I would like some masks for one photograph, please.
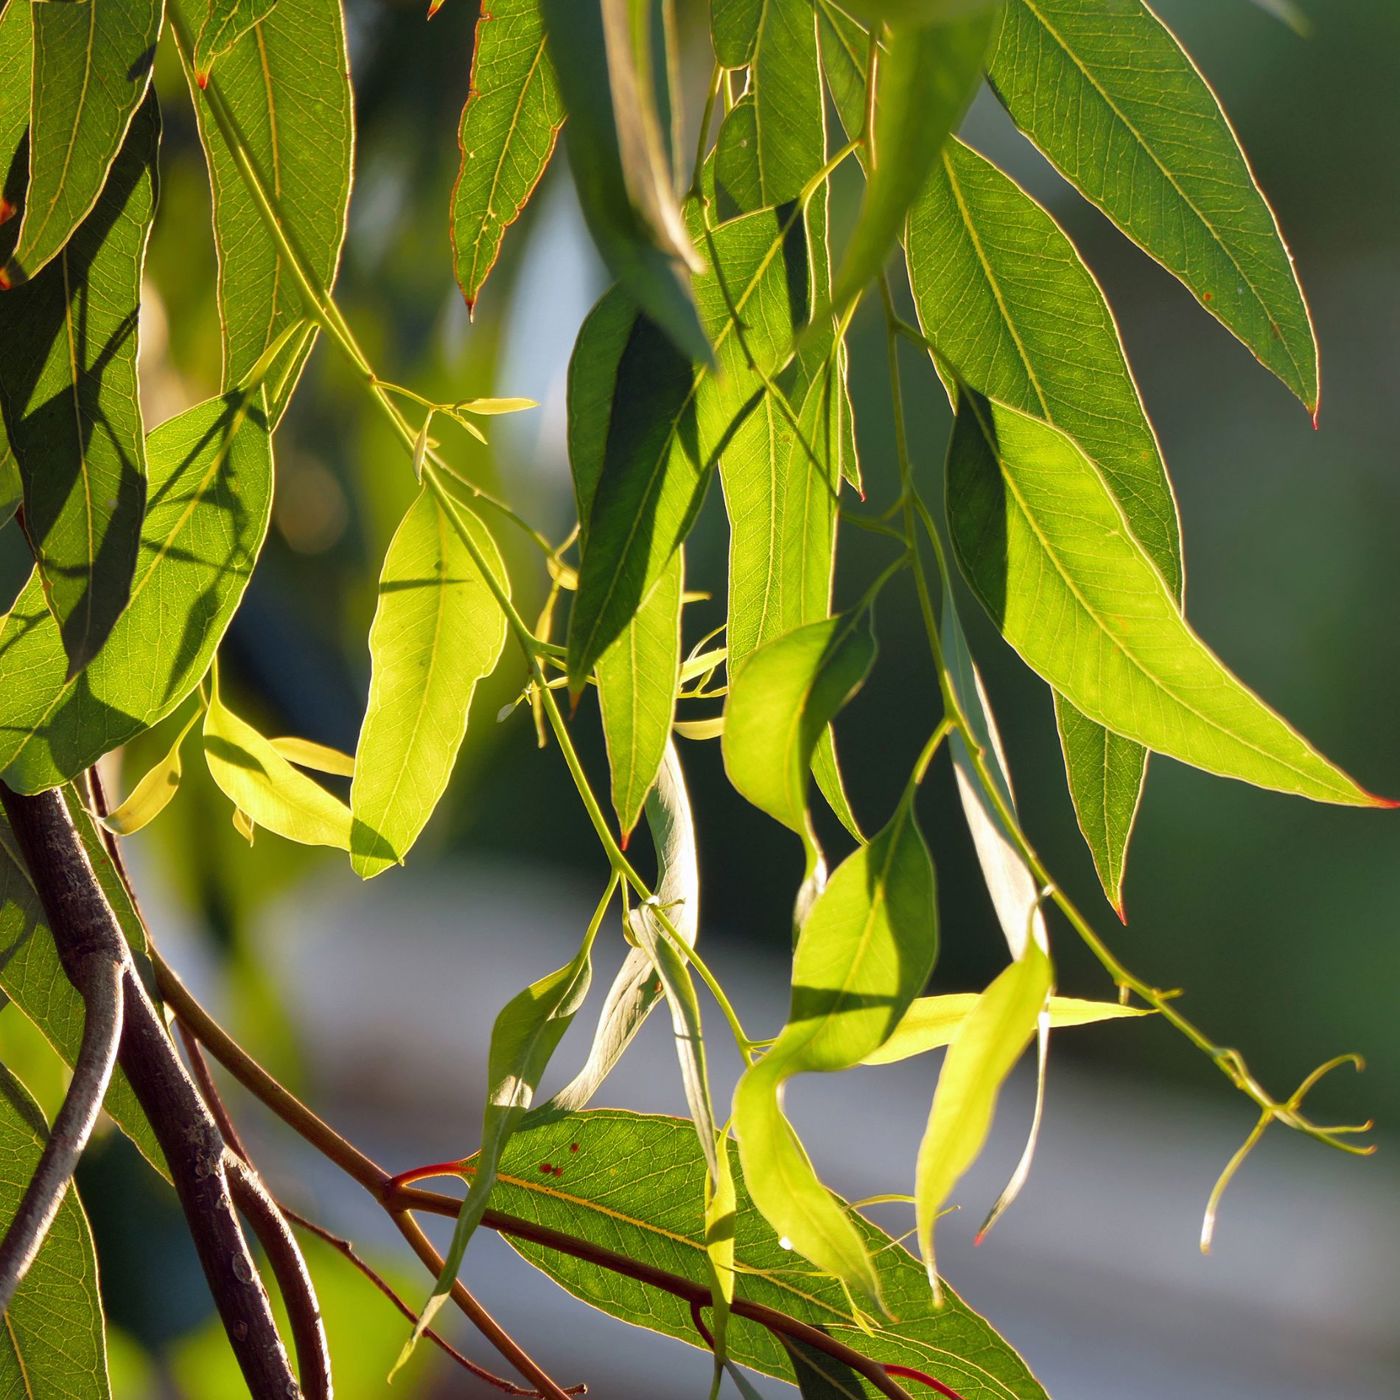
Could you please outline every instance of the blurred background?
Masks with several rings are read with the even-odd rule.
[[[1355,1049],[1369,1069],[1328,1079],[1312,1106],[1323,1120],[1377,1119],[1380,1154],[1362,1162],[1275,1129],[1227,1193],[1212,1257],[1197,1251],[1201,1212],[1215,1176],[1254,1122],[1250,1106],[1168,1027],[1150,1021],[1071,1031],[1053,1043],[1045,1131],[1025,1196],[979,1251],[970,1238],[1020,1153],[1034,1086],[1019,1078],[1003,1098],[992,1143],[943,1229],[940,1257],[951,1282],[1019,1348],[1056,1399],[1380,1400],[1400,1394],[1400,1137],[1400,824],[1382,815],[1309,805],[1154,761],[1130,866],[1125,929],[1101,900],[1067,800],[1048,695],[968,605],[963,611],[999,717],[1027,827],[1050,865],[1135,972],[1185,991],[1186,1010],[1284,1095],[1319,1061]],[[1301,0],[1311,32],[1301,37],[1248,0],[1161,0],[1159,7],[1220,93],[1294,250],[1322,340],[1321,428],[1180,288],[1063,186],[984,94],[963,133],[1051,207],[1106,286],[1180,495],[1193,623],[1234,669],[1369,788],[1399,795],[1400,353],[1399,7],[1374,0]],[[490,1021],[507,997],[569,956],[606,873],[557,753],[538,751],[527,708],[497,720],[525,680],[510,650],[479,695],[450,794],[407,864],[362,888],[342,858],[260,837],[249,849],[192,755],[175,805],[127,847],[147,913],[166,954],[249,1047],[353,1138],[394,1169],[464,1154],[477,1143]],[[564,441],[564,376],[576,327],[605,284],[559,158],[506,247],[471,324],[453,280],[446,219],[477,6],[452,0],[428,27],[422,1],[347,0],[358,123],[357,183],[338,297],[382,374],[437,399],[526,394],[540,410],[493,426],[491,448],[451,439],[454,460],[558,539],[573,512]],[[324,344],[278,437],[275,525],[225,649],[225,686],[262,728],[353,749],[368,683],[366,642],[380,558],[414,485],[403,452]],[[173,1201],[118,1134],[92,1149],[79,1178],[98,1239],[122,1396],[242,1395]],[[801,866],[795,842],[727,788],[715,742],[683,749],[700,830],[705,951],[750,1026],[778,1028],[786,1002],[789,909]],[[216,390],[218,359],[207,182],[181,78],[161,67],[167,142],[143,348],[151,424]],[[466,1280],[557,1376],[603,1397],[704,1396],[708,1357],[588,1311],[483,1232],[469,1253]],[[795,1087],[792,1110],[825,1178],[850,1197],[907,1189],[935,1066],[919,1061]],[[911,592],[891,586],[881,600],[878,668],[837,731],[853,801],[867,825],[883,821],[936,712]],[[278,1192],[357,1244],[418,1305],[427,1285],[367,1199],[234,1091],[236,1119]],[[939,870],[943,947],[934,990],[980,989],[1005,958],[946,768],[938,766],[920,809]],[[381,1396],[405,1326],[365,1281],[329,1251],[311,1250],[344,1398]],[[853,324],[853,381],[864,470],[873,503],[889,499],[893,467],[882,327],[872,306]],[[684,1112],[665,1027],[650,1025],[597,1102]],[[930,369],[906,363],[919,471],[935,498],[949,414]],[[691,584],[723,597],[725,538],[716,489],[690,546]],[[547,1089],[573,1074],[623,946],[615,935],[599,945],[594,997],[557,1055]],[[12,1008],[0,1015],[0,1056],[53,1094],[58,1070]],[[492,1394],[422,1346],[398,1395]],[[1111,989],[1062,924],[1054,928],[1062,991],[1108,997]],[[527,616],[544,598],[538,559],[506,525],[498,530]],[[878,556],[859,535],[842,549],[837,597],[858,597]],[[130,747],[113,771],[122,792],[170,742],[163,728]],[[606,781],[595,707],[585,702],[573,727],[591,772]],[[688,609],[688,642],[719,621],[716,604]],[[726,1098],[736,1067],[717,1050],[716,1092]],[[452,1331],[472,1357],[493,1364],[479,1338]],[[700,44],[705,6],[681,6]]]

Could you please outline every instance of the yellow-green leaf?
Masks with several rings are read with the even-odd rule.
[[[128,836],[142,829],[164,810],[178,790],[182,775],[181,749],[185,739],[201,715],[201,707],[196,707],[181,728],[166,755],[146,772],[136,784],[127,798],[106,816],[99,819],[102,826],[117,836]]]

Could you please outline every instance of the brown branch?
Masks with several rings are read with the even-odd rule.
[[[0,1247],[0,1313],[5,1312],[38,1253],[57,1214],[99,1114],[116,1061],[123,1023],[123,976],[121,966],[104,957],[91,954],[82,959],[78,985],[85,1011],[83,1035],[70,1085],[36,1167]]]
[[[184,1069],[136,972],[127,946],[58,791],[22,797],[0,783],[0,798],[42,904],[65,974],[81,990],[84,960],[99,957],[120,973],[123,981],[123,1025],[118,1058],[165,1156],[204,1273],[245,1380],[254,1400],[285,1400],[300,1393],[231,1198],[225,1170],[225,1143]]]
[[[342,1136],[279,1083],[223,1029],[195,999],[171,968],[152,952],[161,995],[216,1059],[255,1097],[362,1186],[398,1221],[410,1210],[456,1218],[461,1201],[448,1195],[412,1188],[395,1188],[392,1176]],[[560,1231],[487,1208],[480,1222],[490,1229],[578,1258],[705,1307],[712,1300],[709,1286],[657,1268]],[[761,1304],[736,1296],[731,1310],[777,1333],[796,1338],[846,1364],[891,1400],[908,1400],[908,1392],[886,1373],[882,1365],[814,1327]],[[430,1268],[441,1267],[420,1254]]]

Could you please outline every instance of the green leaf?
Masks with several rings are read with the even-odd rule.
[[[0,989],[43,1035],[68,1066],[74,1065],[81,1043],[85,1018],[82,1000],[62,970],[43,909],[5,817],[0,812]],[[122,931],[138,960],[144,957],[145,943],[141,925],[91,818],[71,794],[65,794],[69,812]],[[115,1069],[103,1107],[158,1171],[164,1171],[164,1160],[151,1129],[120,1067]]]
[[[763,211],[727,222],[715,231],[712,247],[717,267],[694,281],[702,321],[713,339],[718,368],[691,364],[647,316],[627,316],[625,292],[611,291],[589,317],[605,318],[617,368],[615,376],[587,375],[587,462],[603,461],[591,491],[576,482],[584,533],[579,585],[568,625],[570,685],[580,689],[598,656],[619,636],[683,540],[695,518],[714,467],[736,429],[763,393],[763,380],[790,357],[794,332],[806,320],[806,255],[798,212]],[[743,322],[742,334],[736,333],[726,305],[726,290]],[[571,459],[578,460],[580,434],[571,428]],[[582,398],[571,389],[570,414],[582,412]]]
[[[19,75],[18,79],[0,83],[0,226],[0,267],[4,266],[19,228],[12,222],[23,199],[28,176],[27,146],[31,103],[30,83],[26,80],[32,67],[33,53],[31,5],[9,4],[0,8],[0,73]]]
[[[862,683],[874,660],[876,645],[867,607],[800,627],[754,651],[734,672],[726,705],[722,747],[726,771],[732,784],[747,800],[811,842],[806,798],[808,775],[816,747],[830,722]]]
[[[155,207],[159,117],[153,94],[133,121],[99,198],[64,248],[37,276],[0,298],[0,396],[8,437],[23,481],[25,526],[50,608],[59,623],[72,675],[100,651],[128,600],[137,559],[146,491],[143,429],[137,394],[137,325],[143,260]],[[94,9],[93,3],[58,8]]]
[[[1318,401],[1317,352],[1311,322],[1288,250],[1215,95],[1173,35],[1141,0],[1009,0],[989,68],[991,82],[1015,122],[1067,179],[1141,247],[1183,282],[1202,305],[1235,335],[1315,414]]]
[[[982,11],[992,7],[999,0],[839,0],[843,7],[868,25],[883,21],[892,26],[933,23]]]
[[[955,1034],[941,1070],[926,1130],[918,1152],[915,1193],[919,1244],[932,1286],[939,1289],[933,1245],[934,1222],[955,1185],[979,1154],[989,1132],[999,1089],[1031,1039],[1051,988],[1052,972],[1048,954],[1036,939],[1028,939],[1022,954],[983,992]]]
[[[211,775],[219,788],[252,823],[298,843],[351,849],[351,816],[349,807],[291,765],[259,732],[225,706],[220,695],[217,667],[212,674],[211,693],[203,724],[204,753]]]
[[[861,1059],[864,1065],[889,1064],[950,1045],[978,1002],[980,994],[970,993],[921,997],[914,1001],[887,1040],[877,1049]],[[1066,1028],[1113,1020],[1151,1015],[1150,1011],[1116,1003],[1052,996],[1048,1003],[1051,1028]]]
[[[102,827],[118,836],[128,836],[141,830],[158,816],[174,797],[180,785],[182,774],[181,748],[190,731],[201,716],[202,707],[196,706],[177,734],[168,752],[141,777],[127,798],[106,816],[99,819]]]
[[[0,530],[13,519],[22,503],[22,487],[18,466],[14,458],[7,439],[0,437]]]
[[[202,88],[206,84],[215,61],[229,51],[243,35],[266,18],[278,0],[209,0],[208,9],[195,42],[193,65],[197,81]]]
[[[333,285],[346,225],[354,135],[347,52],[339,0],[277,0],[275,7],[224,54],[207,93],[202,93],[182,47],[210,176],[226,388],[239,383],[284,330],[307,314],[294,274],[261,217],[256,199],[245,183],[230,139],[248,156],[289,240],[299,250],[323,290]],[[276,393],[269,392],[270,420],[276,427],[315,339],[309,334]],[[217,94],[225,104],[237,135],[223,132],[211,108],[209,94]],[[172,0],[178,14],[191,1]]]
[[[1180,599],[1183,575],[1176,505],[1158,445],[1125,359],[1116,326],[1095,280],[1051,216],[985,159],[954,140],[910,212],[906,236],[907,263],[920,326],[974,388],[1064,428],[1098,466],[1149,557]],[[1057,695],[1056,711],[1074,808],[1108,899],[1120,910],[1127,849],[1145,773],[1146,750],[1087,721]]]
[[[75,1188],[67,1191],[44,1241],[4,1317],[5,1326],[0,1332],[0,1390],[12,1396],[61,1396],[79,1400],[106,1400],[110,1393],[96,1253],[83,1208]],[[39,1108],[17,1078],[0,1065],[0,1231],[8,1230],[47,1140],[48,1127]]]
[[[1054,427],[976,394],[962,392],[947,463],[948,515],[955,549],[966,577],[1007,640],[1035,670],[1089,718],[1152,749],[1214,773],[1318,800],[1353,805],[1391,805],[1367,793],[1325,759],[1230,673],[1187,625],[1165,581],[1131,532],[1102,475],[1074,441]]]
[[[532,1101],[535,1090],[557,1046],[586,997],[591,979],[590,950],[613,892],[611,883],[572,962],[531,984],[504,1006],[493,1025],[488,1056],[488,1096],[483,1118],[480,1149],[474,1158],[470,1185],[459,1214],[444,1264],[432,1295],[394,1369],[401,1366],[451,1289],[471,1238],[485,1210],[494,1187],[500,1159]]]
[[[719,63],[728,68],[744,67],[749,63],[753,53],[766,0],[711,0],[711,30],[713,46]]]
[[[28,186],[18,242],[5,273],[11,282],[34,277],[58,254],[95,205],[149,86],[156,43],[162,24],[162,0],[93,1],[33,5],[33,59]]]
[[[582,209],[597,247],[611,272],[687,358],[707,362],[712,354],[691,292],[690,274],[701,265],[684,227],[667,168],[650,61],[650,34],[639,34],[635,25],[649,21],[650,6],[634,6],[629,0],[540,0],[559,85],[570,119],[567,146]]]
[[[799,1339],[784,1335],[781,1340],[788,1354],[802,1400],[863,1400],[867,1393],[863,1379],[847,1365]]]
[[[340,777],[353,777],[355,760],[353,756],[336,749],[297,737],[273,737],[268,741],[280,755],[297,766]]]
[[[552,62],[547,52],[544,24],[538,0],[496,0],[476,23],[469,96],[463,110],[459,136],[462,162],[452,198],[451,229],[457,278],[469,311],[473,311],[482,286],[496,261],[506,228],[519,217],[549,163],[565,115]]]
[[[836,279],[835,304],[843,308],[879,271],[902,229],[907,211],[977,91],[993,23],[990,11],[941,23],[904,25],[888,30],[876,64],[874,128],[865,195]]]
[[[501,1163],[492,1202],[495,1209],[656,1266],[708,1289],[709,1273],[701,1202],[706,1168],[690,1124],[684,1120],[597,1109],[517,1132]],[[1045,1393],[1012,1348],[953,1294],[936,1310],[921,1265],[884,1232],[856,1215],[848,1216],[880,1280],[887,1306],[901,1321],[893,1327],[857,1313],[838,1280],[805,1271],[753,1207],[745,1176],[736,1171],[735,1299],[776,1308],[883,1363],[910,1366],[929,1372],[967,1400],[1045,1400]],[[512,1247],[574,1295],[610,1315],[699,1347],[688,1301],[598,1268],[597,1264],[509,1235]],[[781,1343],[762,1326],[736,1313],[729,1324],[728,1341],[731,1360],[778,1379],[792,1380],[792,1366]],[[619,1164],[645,1162],[646,1172],[622,1171]],[[563,1169],[558,1176],[541,1171],[545,1162]]]
[[[61,783],[173,711],[198,684],[240,600],[267,530],[272,487],[270,444],[260,394],[248,388],[202,403],[157,428],[146,440],[148,503],[130,603],[116,624],[107,645],[80,675],[68,681],[66,656],[37,577],[32,577],[0,629],[0,776],[15,789],[31,793]]]
[[[369,638],[372,671],[368,705],[357,746],[351,803],[354,819],[350,858],[357,874],[368,879],[404,858],[443,795],[465,732],[470,704],[477,683],[494,669],[506,638],[506,619],[448,516],[429,489],[424,486],[406,512],[388,547],[379,583],[378,602]],[[506,575],[496,546],[485,526],[463,506],[458,513],[498,579]]]
[[[913,788],[909,789],[889,824],[867,845],[856,849],[837,869],[803,921],[794,956],[791,1002],[787,1024],[767,1054],[744,1073],[735,1092],[733,1121],[745,1177],[757,1209],[800,1255],[880,1304],[879,1275],[847,1210],[835,1202],[821,1183],[781,1108],[781,1090],[788,1079],[801,1072],[833,1072],[857,1064],[888,1038],[926,982],[938,949],[933,865],[913,814]]]
[[[750,71],[750,83],[754,98],[755,145],[752,152],[762,204],[775,206],[794,199],[825,161],[825,125],[816,37],[816,16],[811,0],[763,0]]]

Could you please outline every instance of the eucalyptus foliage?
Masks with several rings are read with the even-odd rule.
[[[138,960],[148,944],[113,841],[174,817],[188,769],[202,762],[244,836],[337,848],[364,880],[411,861],[472,726],[492,723],[473,693],[509,657],[551,761],[562,760],[598,841],[601,899],[570,962],[524,987],[494,1018],[485,1122],[460,1122],[463,1158],[393,1180],[456,1174],[468,1183],[452,1247],[404,1357],[447,1297],[477,1227],[501,1228],[528,1262],[594,1308],[714,1353],[714,1387],[757,1393],[741,1366],[816,1396],[898,1394],[922,1383],[967,1400],[1046,1395],[1015,1349],[946,1287],[935,1261],[935,1225],[985,1141],[1002,1085],[1024,1052],[1059,1028],[1156,1013],[1215,1062],[1262,1116],[1331,1144],[1365,1150],[1303,1114],[1302,1092],[1278,1101],[1157,989],[1128,970],[1047,870],[1020,826],[1009,768],[958,611],[977,606],[1051,693],[1070,797],[1109,905],[1118,912],[1149,755],[1318,802],[1385,808],[1233,673],[1185,618],[1180,521],[1166,464],[1102,289],[1050,212],[955,133],[984,80],[1027,140],[1315,414],[1318,348],[1292,258],[1225,113],[1192,59],[1142,0],[493,0],[477,21],[457,180],[440,231],[470,313],[562,140],[586,224],[613,282],[579,329],[566,392],[576,527],[553,539],[471,483],[446,448],[448,424],[484,439],[494,416],[534,406],[522,399],[432,399],[382,377],[334,299],[354,167],[354,101],[340,0],[12,0],[0,6],[0,528],[25,533],[34,572],[0,620],[0,779],[19,795],[62,788],[90,866]],[[217,658],[268,531],[281,421],[317,338],[342,359],[394,431],[414,494],[383,560],[368,647],[372,680],[355,754],[260,730],[221,679]],[[223,357],[219,394],[158,424],[144,423],[136,378],[144,254],[158,199],[162,132],[152,73],[158,44],[178,54],[209,176],[213,236]],[[717,741],[734,790],[801,843],[803,876],[792,888],[792,999],[754,1039],[705,961],[697,825],[684,775],[686,742]],[[842,1164],[812,1159],[783,1107],[793,1077],[881,1065],[943,1048],[918,1158],[888,1168],[912,1210],[917,1258],[824,1184]],[[77,1193],[70,1190],[0,1335],[0,1388],[6,1393],[108,1395],[96,1256]],[[912,581],[938,689],[906,700],[928,714],[928,736],[891,811],[852,811],[833,726],[861,685],[880,685],[881,596],[896,577]],[[0,821],[0,988],[70,1064],[84,1024],[13,831]],[[938,885],[984,879],[1006,940],[1006,966],[981,994],[926,996],[939,947]],[[847,374],[853,317],[885,321],[898,494],[867,501]],[[649,1013],[667,1003],[690,1122],[589,1107]],[[724,626],[701,636],[686,586],[686,541],[717,476],[730,532]],[[921,827],[925,776],[948,755],[981,871],[935,871]],[[47,1131],[22,1085],[0,1075],[0,1217],[12,1218]],[[557,1046],[607,959],[620,960],[585,1062],[552,1100],[534,1100]],[[90,807],[88,769],[152,727],[161,757],[111,810]],[[942,390],[955,413],[944,466],[911,458],[904,398]],[[1058,996],[1051,940],[1063,931],[1086,942],[1119,999]],[[159,1171],[166,1164],[127,1081],[116,1076],[106,1107]],[[706,1038],[732,1039],[744,1064],[736,1084],[712,1084]],[[608,772],[586,773],[572,733],[598,723]],[[863,577],[841,547],[859,529],[885,557]],[[864,185],[850,219],[832,218],[833,180]],[[657,851],[652,884],[627,852],[640,828]],[[988,1223],[1013,1199],[1031,1163],[1028,1153]],[[517,597],[549,599],[533,625]]]

